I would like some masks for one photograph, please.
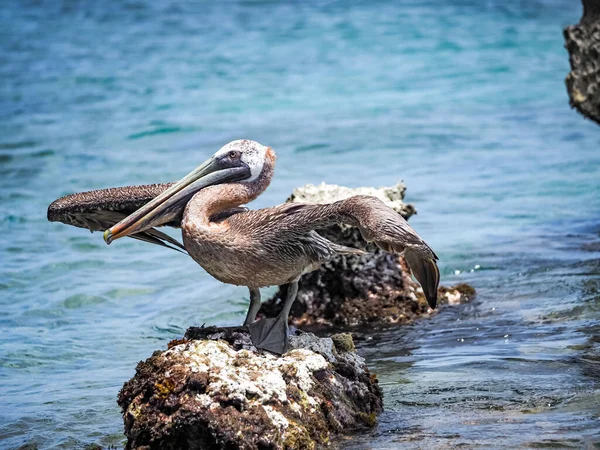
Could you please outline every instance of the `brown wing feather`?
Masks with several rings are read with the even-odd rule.
[[[112,226],[144,205],[170,187],[174,183],[165,183],[163,184],[156,184],[103,189],[67,195],[56,200],[48,207],[47,217],[49,221],[60,222],[92,231],[104,231]],[[177,250],[169,245],[184,249],[183,245],[169,236],[155,229],[150,229],[130,237]],[[167,226],[180,227],[181,217],[167,224]]]
[[[416,232],[401,215],[385,205],[382,201],[374,197],[366,196],[356,196],[343,201],[340,207],[341,215],[349,217],[350,221],[356,222],[365,240],[374,242],[381,248],[389,252],[400,253],[404,252],[405,258],[413,274],[421,285],[429,305],[433,309],[437,304],[437,292],[439,284],[439,272],[436,262],[438,258],[434,251],[429,246]]]
[[[436,263],[437,255],[400,214],[391,209],[376,197],[360,195],[329,204],[309,204],[291,203],[244,214],[239,217],[242,228],[273,236],[282,235],[298,235],[314,230],[322,229],[337,223],[350,225],[358,227],[364,239],[373,242],[385,251],[396,253],[404,252],[406,261],[422,287],[430,307],[435,309],[437,302],[437,291],[439,283],[439,271]]]

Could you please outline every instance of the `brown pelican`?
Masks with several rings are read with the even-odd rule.
[[[236,140],[224,146],[203,164],[176,183],[116,188],[73,194],[56,200],[49,206],[48,219],[103,232],[107,244],[126,236],[185,251],[212,276],[225,283],[249,287],[250,305],[245,321],[256,347],[282,354],[288,349],[288,314],[297,294],[298,280],[304,274],[313,270],[337,253],[355,254],[361,251],[331,242],[314,231],[337,223],[357,226],[365,240],[374,242],[385,251],[403,254],[414,275],[421,285],[431,309],[436,307],[439,273],[434,252],[401,216],[373,196],[355,196],[329,204],[286,204],[258,210],[249,210],[243,206],[256,198],[268,187],[274,172],[275,154],[272,149],[250,140]],[[287,284],[287,292],[282,312],[275,318],[255,319],[260,306],[260,287]],[[164,225],[182,227],[183,244],[153,228]]]

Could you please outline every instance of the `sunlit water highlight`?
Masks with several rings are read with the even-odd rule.
[[[359,336],[359,349],[383,383],[386,409],[375,432],[341,444],[350,449],[572,447],[600,444],[599,336],[600,332],[600,129],[569,109],[563,81],[569,67],[560,29],[579,20],[581,6],[574,0],[518,1],[295,2],[287,3],[252,1],[199,3],[167,2],[5,2],[0,5],[0,209],[2,270],[0,277],[0,448],[37,444],[41,448],[80,448],[89,443],[121,446],[121,418],[115,400],[119,387],[133,374],[136,363],[183,333],[188,325],[240,323],[247,304],[246,290],[219,284],[185,256],[126,239],[107,248],[100,235],[45,221],[46,205],[63,194],[90,189],[179,179],[227,141],[246,136],[273,147],[279,155],[276,178],[255,207],[281,203],[295,186],[324,181],[352,186],[392,184],[403,178],[419,214],[410,221],[438,252],[444,285],[466,281],[478,288],[478,300],[407,327]]]

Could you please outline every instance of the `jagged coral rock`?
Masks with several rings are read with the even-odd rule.
[[[354,227],[335,225],[318,232],[334,242],[368,251],[366,255],[337,256],[317,270],[304,276],[300,279],[297,299],[292,308],[290,316],[292,324],[301,327],[343,327],[370,326],[406,323],[430,312],[419,284],[413,281],[403,258],[390,254],[363,240],[358,229]],[[350,188],[322,183],[318,186],[308,185],[295,189],[287,202],[328,203],[347,198],[353,195],[375,195],[406,219],[416,212],[413,206],[403,202],[405,187],[401,182],[391,187],[374,188],[370,187]],[[281,308],[283,293],[280,289],[275,296],[264,304],[261,313],[267,316],[275,316]],[[467,298],[458,290],[444,287],[440,292],[440,302],[456,303]]]
[[[584,13],[579,25],[568,26],[564,30],[565,46],[569,52],[571,69],[566,79],[566,84],[571,106],[575,108],[584,116],[600,124],[600,0],[583,0]]]
[[[119,395],[119,403],[123,411],[128,449],[314,449],[319,444],[327,444],[333,435],[369,428],[375,424],[377,415],[382,409],[382,394],[375,377],[370,374],[363,361],[348,343],[349,336],[321,339],[307,333],[291,337],[290,351],[281,357],[255,350],[244,327],[234,329],[189,328],[185,340],[174,341],[168,350],[155,352],[148,360],[139,363],[135,376],[125,384]],[[343,346],[334,342],[347,342]]]

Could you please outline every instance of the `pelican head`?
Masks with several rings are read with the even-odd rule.
[[[155,226],[167,223],[174,219],[195,193],[208,186],[231,182],[251,182],[257,179],[262,171],[270,149],[254,141],[248,140],[236,140],[225,145],[210,158],[179,181],[147,204],[105,231],[104,238],[107,244],[119,238],[144,231]]]

